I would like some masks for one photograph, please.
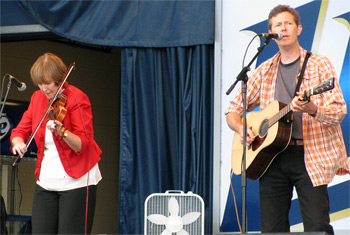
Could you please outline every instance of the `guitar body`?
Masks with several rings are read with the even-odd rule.
[[[278,113],[285,105],[275,100],[263,110],[259,112],[251,112],[247,114],[247,127],[250,128],[257,137],[249,147],[246,147],[246,174],[248,179],[255,180],[260,178],[266,171],[276,156],[288,146],[291,136],[291,130],[292,124],[291,117],[291,113],[290,113],[269,127],[269,119]],[[240,135],[236,132],[234,135],[232,149],[232,169],[235,175],[241,175],[243,167],[243,146],[240,141]]]

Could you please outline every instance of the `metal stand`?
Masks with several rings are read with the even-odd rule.
[[[12,87],[12,80],[9,80],[8,86],[7,87],[7,91],[3,102],[2,103],[0,111],[0,120],[3,116],[7,115],[3,113],[4,108],[8,97],[10,91]],[[2,98],[1,96],[0,98]]]
[[[16,165],[12,168],[11,179],[11,186],[10,205],[10,214],[13,215],[15,210],[15,189],[16,177],[16,173],[18,169]],[[12,87],[12,80],[10,79],[8,84],[6,93],[3,101],[1,106],[0,113],[0,121],[1,119],[1,118],[6,116],[5,112],[4,114],[3,112],[8,96],[10,91]],[[12,234],[13,234],[14,229],[13,222],[10,223],[9,233]],[[5,75],[4,77],[8,76],[9,75]],[[1,96],[0,99],[2,98]]]
[[[247,230],[247,226],[246,219],[247,221],[246,208],[246,190],[247,186],[246,169],[246,149],[247,135],[246,108],[246,103],[247,83],[248,79],[247,72],[250,71],[250,67],[254,61],[255,61],[258,56],[269,43],[271,38],[267,38],[262,46],[257,49],[258,51],[248,65],[244,67],[237,77],[236,80],[231,86],[226,93],[226,95],[229,95],[239,81],[241,81],[242,85],[241,86],[242,91],[243,111],[243,161],[241,178],[242,196],[242,234],[246,234]]]
[[[12,166],[11,179],[11,192],[10,201],[11,199],[10,206],[10,214],[13,215],[15,214],[15,194],[16,188],[15,190],[16,178],[16,173],[18,170],[18,166],[14,166],[13,168]],[[14,223],[12,222],[11,221],[9,230],[10,234],[13,234],[14,230]]]

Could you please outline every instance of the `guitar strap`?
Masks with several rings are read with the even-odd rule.
[[[307,62],[311,54],[312,53],[308,51],[305,57],[302,67],[298,80],[298,81],[295,91],[294,96],[296,96],[297,91],[299,91],[301,84],[301,82],[303,78]]]

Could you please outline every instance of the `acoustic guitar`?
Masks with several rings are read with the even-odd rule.
[[[291,103],[287,105],[276,100],[271,103],[263,110],[259,112],[251,112],[246,115],[247,123],[247,128],[250,128],[256,137],[250,146],[246,146],[246,175],[248,179],[255,180],[260,178],[266,171],[276,156],[285,149],[287,148],[291,138],[292,123],[293,115],[292,117]],[[232,170],[234,174],[241,175],[243,168],[243,146],[240,141],[240,135],[236,132],[234,135],[232,147]],[[304,101],[309,102],[310,97],[324,92],[334,88],[334,78],[331,78],[326,81],[307,91],[304,91]]]

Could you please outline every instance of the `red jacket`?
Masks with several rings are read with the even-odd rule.
[[[66,106],[67,112],[62,122],[65,127],[71,132],[80,137],[82,144],[80,152],[76,152],[69,147],[63,139],[60,141],[55,132],[54,140],[60,159],[67,174],[74,178],[79,178],[89,171],[100,159],[101,150],[94,139],[91,105],[88,96],[77,88],[71,85],[67,85],[65,90],[62,93],[67,96]],[[12,130],[11,137],[11,141],[16,136],[21,137],[26,141],[34,131],[47,109],[50,100],[39,90],[33,93],[28,109],[24,113],[22,118],[17,127]],[[40,126],[34,137],[34,139],[38,149],[37,154],[37,160],[35,173],[36,179],[39,179],[40,168],[43,157],[46,125],[46,118]]]

